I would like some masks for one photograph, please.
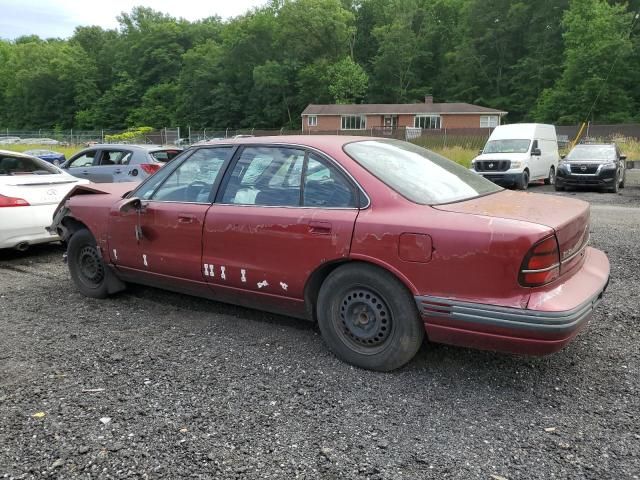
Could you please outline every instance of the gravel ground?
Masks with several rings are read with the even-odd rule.
[[[452,479],[599,478],[636,479],[640,476],[640,395],[639,272],[640,187],[631,186],[618,195],[578,192],[566,193],[592,202],[592,243],[608,253],[613,267],[610,287],[590,326],[565,350],[546,358],[527,358],[426,344],[413,362],[399,371],[383,374],[360,370],[340,362],[326,350],[315,326],[295,320],[138,286],[103,302],[82,297],[72,286],[58,246],[42,247],[23,254],[0,252],[0,478],[291,478]],[[532,191],[551,192],[550,187],[532,187]]]

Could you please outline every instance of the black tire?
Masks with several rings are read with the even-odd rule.
[[[551,166],[549,172],[549,176],[544,180],[544,184],[547,185],[554,185],[556,181],[555,174],[555,170],[554,166]]]
[[[400,367],[410,361],[418,351],[424,338],[424,327],[412,295],[392,274],[377,267],[365,264],[349,264],[336,268],[323,282],[318,296],[317,309],[318,324],[323,337],[329,347],[340,359],[362,368],[379,371],[389,371]]]
[[[620,180],[617,172],[613,183],[611,187],[609,187],[608,192],[611,193],[618,193],[620,184]]]
[[[556,183],[554,185],[555,191],[564,191],[565,189],[565,187]]]
[[[619,185],[620,190],[621,189],[625,188],[626,173],[626,169],[625,168],[622,179]]]
[[[96,242],[92,234],[87,229],[81,229],[72,235],[68,243],[67,256],[68,265],[71,276],[78,290],[84,295],[89,297],[102,299],[108,297],[108,276],[110,273],[108,269],[104,264],[102,257],[96,246]]]
[[[529,173],[526,169],[522,174],[520,178],[517,183],[517,189],[524,190],[528,189],[529,179]]]

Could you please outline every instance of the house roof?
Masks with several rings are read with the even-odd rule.
[[[312,104],[308,105],[302,113],[302,115],[329,115],[382,114],[493,114],[506,115],[508,112],[466,103],[415,103],[413,104],[325,104],[321,105]]]

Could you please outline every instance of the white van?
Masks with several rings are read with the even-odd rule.
[[[472,162],[472,170],[497,184],[505,186],[514,186],[519,189],[526,189],[531,181],[544,180],[545,184],[554,184],[555,176],[560,158],[555,127],[547,124],[512,124],[499,126],[495,128],[481,153]]]

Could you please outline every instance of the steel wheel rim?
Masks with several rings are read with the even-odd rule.
[[[100,285],[104,279],[105,275],[105,272],[102,260],[96,248],[92,246],[84,246],[80,251],[78,255],[78,268],[81,280],[89,287],[94,288]]]
[[[549,184],[551,185],[555,184],[555,169],[553,168],[551,168],[549,174]]]
[[[370,355],[378,353],[386,348],[394,330],[394,320],[391,310],[381,295],[367,287],[358,286],[349,289],[341,297],[337,313],[334,317],[335,329],[343,343],[359,353]]]

